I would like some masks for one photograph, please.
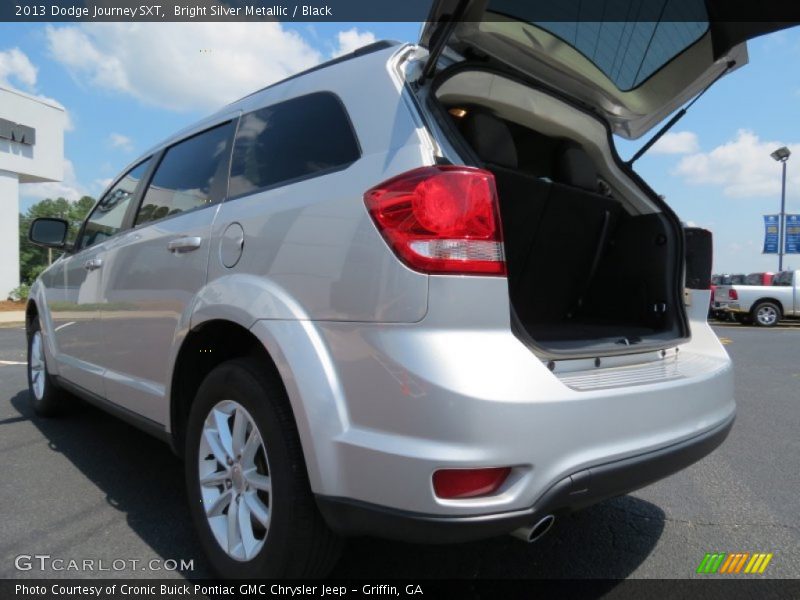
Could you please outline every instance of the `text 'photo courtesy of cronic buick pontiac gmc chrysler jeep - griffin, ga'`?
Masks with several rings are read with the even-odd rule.
[[[94,403],[166,440],[184,460],[189,518],[214,569],[224,577],[298,577],[324,574],[333,567],[343,538],[360,534],[429,544],[473,540],[512,533],[530,542],[544,534],[557,516],[636,489],[692,464],[721,444],[735,421],[731,361],[706,321],[710,297],[708,282],[692,290],[685,276],[686,240],[680,220],[616,152],[612,135],[638,139],[718,78],[747,63],[746,40],[768,27],[686,20],[625,24],[633,36],[644,27],[658,44],[629,43],[612,24],[529,22],[523,2],[436,2],[418,44],[379,42],[251,94],[145,152],[112,182],[71,241],[64,221],[43,218],[31,224],[30,240],[65,252],[32,286],[27,312],[30,396],[38,415],[61,413],[73,395]],[[617,59],[591,52],[598,42]]]

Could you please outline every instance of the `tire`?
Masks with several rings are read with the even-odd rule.
[[[306,467],[296,426],[286,393],[278,375],[260,360],[246,358],[228,361],[215,368],[201,384],[190,412],[186,430],[185,471],[190,511],[203,548],[217,574],[226,578],[303,578],[324,576],[332,569],[340,553],[341,541],[327,526],[317,508],[308,480]],[[253,443],[253,433],[259,433],[263,444]],[[206,483],[201,487],[201,469]],[[237,510],[230,518],[232,505]]]
[[[772,327],[776,326],[782,317],[780,306],[772,302],[765,301],[758,304],[752,309],[752,318],[755,324],[760,327]]]
[[[59,387],[49,373],[47,367],[44,349],[44,342],[38,317],[33,323],[28,333],[27,372],[30,402],[36,414],[45,417],[52,417],[65,413],[72,404],[72,398],[63,390]]]

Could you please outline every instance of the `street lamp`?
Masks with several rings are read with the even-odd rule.
[[[785,146],[779,148],[771,153],[771,157],[782,164],[782,180],[781,207],[779,221],[779,272],[783,270],[784,243],[785,229],[785,205],[786,183],[786,170],[787,162],[791,154],[790,150]]]

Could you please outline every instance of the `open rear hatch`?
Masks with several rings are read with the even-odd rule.
[[[420,44],[431,49],[431,68],[445,49],[450,49],[462,56],[488,57],[527,77],[531,77],[585,105],[604,117],[615,134],[630,139],[637,139],[714,81],[720,74],[744,66],[748,59],[745,43],[748,39],[794,25],[790,22],[741,22],[730,0],[562,0],[556,3],[527,0],[436,0],[421,35]],[[775,0],[765,0],[757,6],[770,5],[775,9]]]
[[[446,134],[469,162],[493,172],[498,188],[514,328],[522,340],[555,356],[595,356],[669,347],[690,335],[683,303],[684,241],[680,219],[616,156],[611,133],[634,139],[644,134],[722,75],[748,62],[744,39],[788,25],[734,23],[732,28],[708,20],[715,7],[698,0],[672,0],[617,2],[564,0],[547,8],[542,3],[504,0],[442,0],[435,3],[421,40],[431,54],[418,82],[435,109]],[[636,17],[617,18],[622,7]],[[598,16],[591,21],[586,9]]]

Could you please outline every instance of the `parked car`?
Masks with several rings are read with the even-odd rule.
[[[544,534],[557,516],[649,484],[698,460],[723,442],[735,419],[731,361],[706,321],[709,289],[684,291],[684,249],[681,223],[671,208],[616,154],[611,133],[638,138],[725,71],[746,62],[742,22],[732,39],[724,24],[671,23],[666,39],[646,45],[628,43],[615,27],[591,29],[612,56],[619,50],[622,69],[592,61],[558,23],[540,27],[512,15],[451,25],[438,2],[419,45],[378,43],[243,98],[142,154],[109,186],[71,244],[65,241],[66,222],[41,218],[31,225],[30,240],[67,251],[33,284],[27,309],[31,402],[40,416],[60,412],[68,390],[165,439],[184,460],[190,514],[211,564],[223,577],[308,576],[330,569],[341,535],[367,535],[418,542],[454,542],[512,533],[530,542]]]
[[[717,286],[714,304],[715,309],[731,315],[738,321],[742,323],[754,323],[758,326],[765,327],[774,327],[782,318],[795,318],[800,317],[799,271],[783,271],[772,276],[772,285],[747,285]]]

